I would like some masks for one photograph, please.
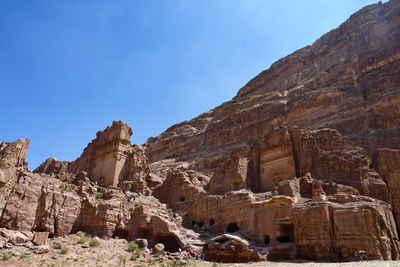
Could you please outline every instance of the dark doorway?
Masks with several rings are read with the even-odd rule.
[[[239,231],[240,229],[236,223],[229,223],[227,227],[227,232],[229,233],[233,233]]]
[[[210,227],[214,225],[215,222],[214,219],[210,219],[209,224]]]
[[[176,237],[172,235],[157,235],[154,239],[154,243],[157,244],[157,243],[161,243],[165,246],[165,250],[171,252],[178,252],[180,248],[181,248],[180,243]]]
[[[277,238],[278,242],[283,243],[290,243],[294,241],[294,226],[291,224],[283,224],[285,225],[280,225],[280,236]]]
[[[143,238],[147,239],[151,237],[152,230],[148,228],[139,228],[135,236],[137,238]]]
[[[126,230],[118,230],[120,229],[116,230],[115,231],[113,234],[114,239],[116,237],[124,239],[129,239],[129,232]]]
[[[271,236],[268,235],[264,236],[264,243],[265,245],[269,245],[270,241],[270,237]]]

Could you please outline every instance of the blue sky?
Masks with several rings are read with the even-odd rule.
[[[357,10],[376,1],[358,0],[337,0],[333,1],[313,0],[302,1],[290,0],[271,1],[263,0],[144,0],[140,1],[130,0],[112,1],[104,0],[2,0],[0,4],[0,77],[0,141],[9,141],[28,136],[31,140],[28,158],[30,169],[35,167],[50,156],[65,160],[72,160],[79,156],[89,141],[95,137],[95,133],[115,120],[123,120],[134,129],[133,143],[144,143],[148,137],[157,135],[173,124],[190,119],[232,98],[246,82],[280,58],[314,41],[329,30],[338,26]]]

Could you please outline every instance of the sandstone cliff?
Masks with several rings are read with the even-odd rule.
[[[370,259],[399,260],[400,200],[400,0],[393,0],[365,7],[353,15],[338,28],[331,31],[309,46],[301,49],[275,63],[244,86],[233,99],[194,119],[173,126],[156,138],[150,138],[144,146],[131,144],[132,128],[120,121],[114,121],[112,125],[97,133],[78,159],[71,162],[48,159],[32,173],[27,169],[25,159],[29,141],[25,139],[10,143],[0,142],[0,227],[19,230],[46,231],[55,236],[84,231],[104,237],[118,236],[131,240],[139,237],[149,239],[152,244],[163,243],[168,251],[190,250],[203,247],[206,259],[225,262],[272,259],[276,260],[300,258],[337,261],[358,259],[360,253]]]
[[[281,126],[295,125],[308,128],[320,129],[325,127],[337,129],[343,135],[361,146],[371,153],[380,147],[400,148],[399,136],[400,100],[400,29],[400,1],[394,0],[383,4],[379,3],[365,7],[353,15],[339,27],[324,35],[314,43],[297,51],[273,64],[269,69],[262,72],[243,87],[233,99],[194,119],[172,126],[158,137],[149,139],[146,144],[146,154],[151,162],[169,158],[184,160],[195,160],[198,167],[204,169],[217,167],[219,158],[228,158],[232,151],[248,150],[260,136],[267,134],[271,129]]]

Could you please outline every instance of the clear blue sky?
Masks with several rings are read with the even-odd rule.
[[[65,160],[74,160],[97,132],[115,120],[123,120],[134,129],[133,142],[142,144],[151,136],[156,136],[171,125],[194,117],[232,98],[246,82],[280,58],[312,42],[326,32],[338,26],[361,7],[377,1],[359,0],[336,0],[332,1],[314,0],[297,1],[237,0],[144,0],[140,1],[128,0],[115,1],[103,0],[5,0],[0,2],[0,140],[9,141],[24,137],[31,138],[28,160],[30,168],[34,168],[45,159],[51,156]]]

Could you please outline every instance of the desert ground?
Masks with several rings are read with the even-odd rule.
[[[132,252],[128,251],[129,249],[128,241],[124,239],[112,238],[105,240],[92,237],[81,234],[76,234],[63,237],[50,238],[47,242],[48,251],[41,254],[34,253],[29,247],[23,246],[14,246],[7,248],[3,248],[0,253],[0,266],[37,267],[35,266],[51,267],[78,266],[82,267],[91,266],[101,267],[116,266],[158,266],[162,267],[185,266],[244,266],[262,266],[283,267],[324,266],[329,267],[344,266],[351,267],[355,266],[359,267],[363,266],[374,267],[389,267],[400,266],[400,262],[390,261],[374,261],[331,263],[302,261],[292,262],[264,262],[240,264],[224,264],[197,260],[187,256],[185,252],[173,254],[163,253],[155,254],[148,251],[139,250]]]

